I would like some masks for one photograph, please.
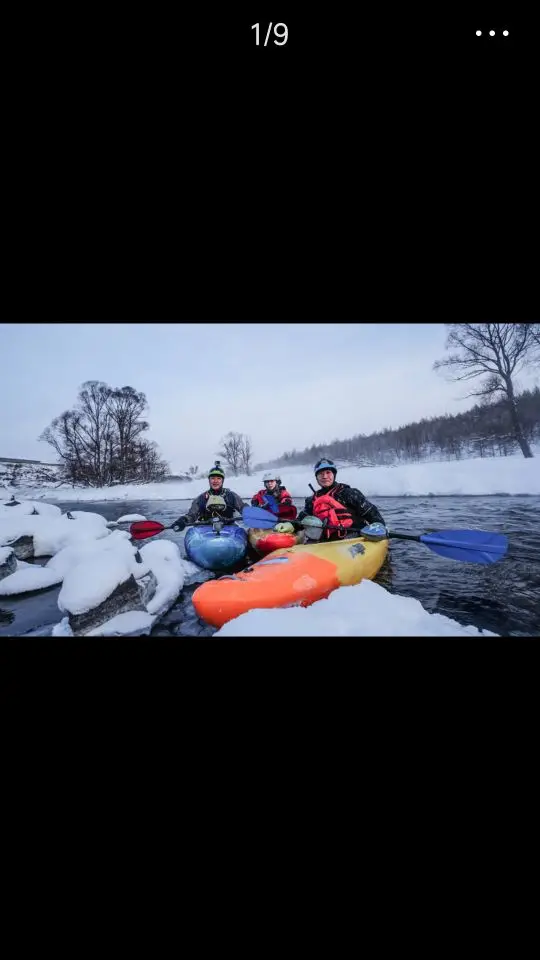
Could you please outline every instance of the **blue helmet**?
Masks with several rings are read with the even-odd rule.
[[[326,469],[330,469],[333,473],[335,479],[337,472],[337,468],[333,461],[323,456],[314,466],[314,470],[315,476],[321,470]]]

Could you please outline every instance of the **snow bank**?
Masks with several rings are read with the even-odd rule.
[[[22,536],[33,536],[35,557],[53,555],[63,548],[76,543],[108,536],[110,535],[105,518],[98,514],[74,511],[72,515],[75,519],[69,519],[57,509],[57,515],[30,515],[16,512],[20,508],[12,507],[6,509],[0,516],[0,545],[6,545]]]
[[[340,468],[338,476],[341,481],[361,489],[368,498],[393,496],[523,494],[540,495],[540,456],[527,460],[521,454],[508,457],[484,458],[438,462],[429,461],[385,467],[381,466],[362,468],[352,466]],[[192,499],[205,489],[205,480],[193,482],[173,482],[69,490],[49,490],[41,494],[49,499],[91,501]],[[310,496],[309,483],[314,484],[314,475],[309,467],[291,467],[289,472],[283,465],[279,469],[283,482],[294,497]],[[262,472],[250,476],[226,477],[225,484],[244,498],[250,498],[262,485]]]
[[[225,624],[215,635],[219,637],[261,636],[280,637],[302,636],[333,637],[377,636],[401,637],[498,636],[488,631],[480,631],[472,626],[463,626],[448,617],[438,614],[429,614],[418,600],[389,594],[382,586],[364,579],[360,584],[339,588],[330,595],[328,599],[321,600],[306,608],[298,607],[252,610]]]
[[[115,523],[122,523],[142,521],[146,521],[147,518],[145,516],[138,514],[129,514],[121,516]]]
[[[6,562],[12,552],[12,549],[8,547],[0,547],[0,565]]]

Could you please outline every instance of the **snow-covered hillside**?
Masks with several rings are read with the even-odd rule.
[[[33,489],[47,487],[57,484],[60,479],[60,467],[48,464],[32,463],[21,461],[0,461],[0,488],[11,492],[15,492],[20,489]]]
[[[340,481],[359,488],[370,499],[387,496],[525,494],[540,495],[540,455],[528,460],[520,454],[509,457],[481,458],[456,461],[410,463],[397,466],[361,468],[353,466],[340,468],[338,475]],[[192,499],[206,488],[207,480],[201,479],[190,482],[174,481],[141,485],[120,485],[108,488],[73,488],[65,483],[55,488],[43,486],[37,495],[41,499],[69,501]],[[310,496],[309,484],[316,485],[312,470],[304,465],[288,468],[279,467],[282,480],[294,497]],[[250,498],[262,485],[262,473],[251,475],[227,476],[225,484],[244,498]],[[22,486],[19,493],[25,494]]]

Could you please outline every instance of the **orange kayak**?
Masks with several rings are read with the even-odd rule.
[[[368,541],[360,537],[341,541],[300,545],[277,550],[240,573],[205,582],[193,592],[192,601],[198,616],[217,628],[251,609],[302,605],[306,606],[326,597],[336,588],[357,583],[364,579],[373,579],[386,559],[389,541]]]

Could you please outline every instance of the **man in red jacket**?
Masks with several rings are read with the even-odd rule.
[[[281,483],[281,478],[276,472],[266,472],[263,477],[264,488],[256,493],[251,500],[251,505],[265,509],[277,516],[277,522],[294,520],[297,514],[297,510],[292,501],[291,495]]]

